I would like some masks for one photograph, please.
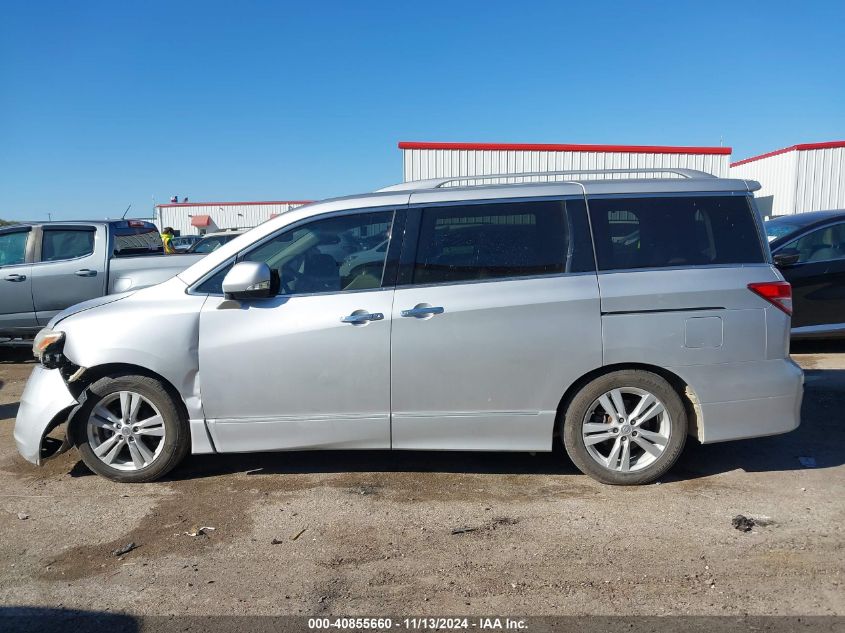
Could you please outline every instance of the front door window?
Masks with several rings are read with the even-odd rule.
[[[380,288],[385,268],[386,250],[378,248],[389,238],[393,215],[392,211],[346,215],[316,220],[282,233],[247,253],[242,260],[267,263],[280,276],[280,294],[290,295]]]
[[[845,258],[845,223],[840,223],[813,231],[791,242],[783,247],[784,251],[788,249],[796,251],[799,256],[797,263],[821,262]]]
[[[25,254],[28,235],[28,231],[17,231],[0,234],[0,266],[18,265],[25,262]]]

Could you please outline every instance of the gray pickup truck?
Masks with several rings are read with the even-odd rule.
[[[160,235],[152,223],[140,220],[115,220],[111,221],[80,221],[19,224],[0,228],[0,338],[30,338],[56,314],[69,306],[94,298],[150,286],[169,279],[200,259],[203,255],[165,255]]]

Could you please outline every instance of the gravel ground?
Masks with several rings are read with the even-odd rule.
[[[32,366],[20,351],[0,353],[0,606],[36,605],[149,615],[214,614],[452,615],[456,614],[845,615],[845,431],[842,408],[845,397],[845,345],[804,345],[795,356],[808,373],[801,429],[784,436],[709,446],[690,444],[672,474],[658,485],[635,488],[609,488],[578,474],[563,453],[539,454],[316,452],[191,457],[165,482],[132,486],[115,484],[89,473],[73,450],[37,469],[17,455],[11,433],[21,391]],[[731,519],[741,513],[762,522],[747,533],[732,528]],[[120,557],[111,553],[131,542],[139,547]],[[798,457],[813,457],[817,468],[802,468]],[[201,536],[188,535],[203,525],[215,528]]]

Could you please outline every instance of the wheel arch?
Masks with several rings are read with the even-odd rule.
[[[183,420],[187,422],[190,418],[186,405],[181,395],[172,382],[163,376],[147,368],[137,365],[126,363],[110,363],[87,368],[79,379],[68,385],[77,400],[87,388],[101,378],[123,376],[138,375],[148,377],[160,382],[172,399]],[[72,414],[69,424],[75,423],[79,406]]]
[[[621,370],[639,370],[651,372],[665,379],[673,388],[681,399],[686,410],[688,422],[688,434],[693,436],[700,441],[700,421],[701,417],[698,398],[693,388],[682,378],[677,374],[661,367],[644,363],[618,363],[599,367],[585,374],[568,386],[558,405],[554,432],[556,436],[560,435],[561,425],[569,405],[577,393],[588,383],[604,375]]]

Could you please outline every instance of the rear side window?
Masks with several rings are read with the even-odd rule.
[[[566,202],[565,201],[510,202],[426,208],[422,212],[416,260],[413,267],[412,284],[442,283],[576,272],[590,269],[592,262],[583,203],[570,203],[573,208],[568,211]]]
[[[139,227],[128,227],[114,228],[114,247],[113,256],[118,257],[163,253],[164,249],[160,234],[152,224]]]
[[[93,254],[94,248],[95,228],[82,228],[80,229],[45,229],[42,238],[42,261],[58,261],[78,258]]]
[[[696,197],[666,197],[590,199],[589,206],[599,270],[608,270],[694,266],[722,264],[762,263],[766,261],[752,210],[745,196],[700,196]]]

